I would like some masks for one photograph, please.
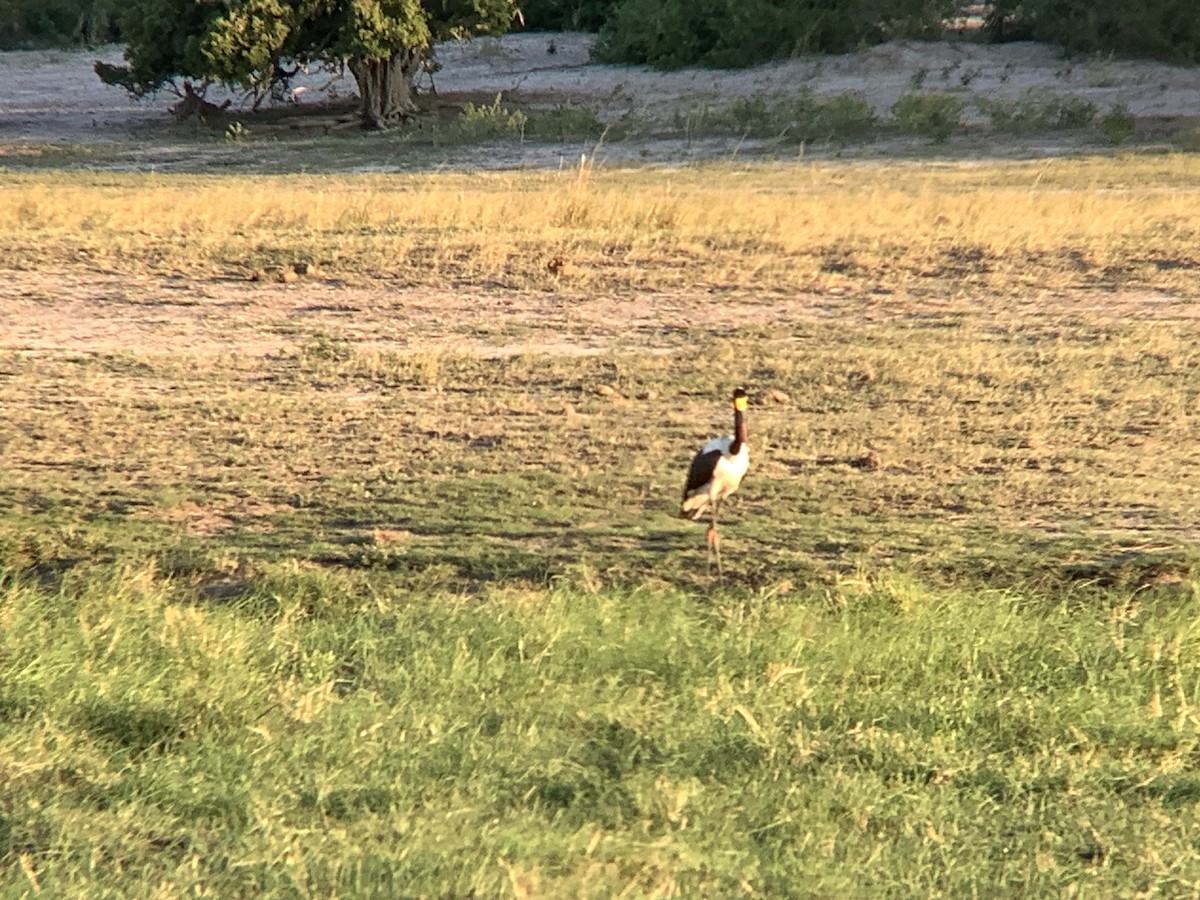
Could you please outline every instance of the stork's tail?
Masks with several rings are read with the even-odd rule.
[[[684,497],[679,512],[680,517],[685,519],[698,520],[705,516],[709,507],[709,497],[706,490],[705,492],[697,492]]]

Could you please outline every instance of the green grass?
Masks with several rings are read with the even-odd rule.
[[[7,786],[0,821],[0,890],[18,893],[36,883],[51,893],[410,896],[652,896],[664,894],[841,896],[1186,892],[1200,876],[1200,857],[1188,824],[1200,791],[1191,761],[1196,753],[1197,599],[1061,598],[993,591],[934,590],[891,576],[781,597],[770,592],[706,598],[670,589],[491,589],[474,596],[413,592],[339,573],[280,566],[234,602],[212,603],[149,568],[119,567],[49,590],[10,576],[1,595],[0,770]]]
[[[917,211],[881,193],[875,168],[707,170],[684,176],[649,225],[718,264],[748,252],[717,244],[692,204],[743,187],[781,217],[799,173],[820,177],[828,245],[812,313],[798,317],[778,284],[756,320],[576,322],[572,289],[546,293],[563,315],[558,336],[597,345],[585,356],[487,353],[545,324],[500,313],[466,323],[481,350],[379,351],[369,321],[336,333],[275,324],[284,352],[0,353],[0,896],[1190,896],[1200,886],[1200,323],[1187,311],[1194,163],[1168,159],[1044,166],[1035,186],[1006,194],[1019,168],[910,172]],[[193,180],[56,187],[36,178],[10,183],[5,208],[28,211],[5,235],[12,247],[77,241],[69,210],[99,197],[96,245],[138,214],[160,264],[175,270],[184,208],[154,218],[165,191],[182,203]],[[722,528],[726,578],[708,569],[702,528],[673,516],[690,453],[729,424],[728,389],[750,388],[751,475],[728,505]],[[563,208],[526,200],[563,184],[515,178],[473,189],[444,229],[544,205],[523,222],[532,242]],[[591,241],[639,202],[643,175],[576,183],[572,224]],[[677,262],[659,243],[645,253],[638,297],[698,312],[669,290]],[[1134,235],[1146,257],[1179,260],[1121,292],[1096,260],[1116,259]],[[1054,288],[1030,280],[999,288],[1006,241],[1045,255]],[[235,197],[256,205],[277,182],[210,181],[217,225],[239,217]],[[1028,238],[993,220],[978,197],[1013,197],[1046,214]],[[992,256],[937,244],[941,227],[968,230]],[[488,267],[455,270],[469,290],[491,281]],[[838,227],[873,243],[832,252]],[[1130,214],[1118,223],[1091,213],[1113,202]],[[306,195],[287,195],[271,215],[301,209]],[[454,175],[426,190],[467,195]],[[927,258],[947,272],[914,284]],[[152,278],[144,257],[115,262]]]

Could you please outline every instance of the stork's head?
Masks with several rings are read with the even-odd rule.
[[[732,399],[733,408],[737,411],[743,411],[747,408],[748,402],[748,395],[744,388],[739,387],[733,392]]]

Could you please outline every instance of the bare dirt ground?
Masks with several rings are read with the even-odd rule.
[[[58,355],[179,352],[201,356],[227,354],[262,355],[286,354],[322,335],[346,341],[360,349],[393,352],[471,352],[487,357],[526,353],[589,354],[617,348],[667,351],[684,341],[679,322],[698,333],[720,334],[738,327],[769,326],[784,329],[822,320],[865,323],[969,314],[988,321],[1049,320],[1062,317],[1117,320],[1150,319],[1172,321],[1197,318],[1200,310],[1170,295],[1147,291],[1104,291],[1032,296],[1024,303],[1009,299],[994,310],[919,298],[889,299],[885,305],[855,296],[805,294],[785,296],[722,296],[718,302],[704,292],[622,296],[516,292],[509,290],[368,287],[321,281],[264,285],[233,279],[156,278],[107,272],[38,270],[6,273],[0,285],[0,351]]]
[[[333,333],[370,346],[425,349],[451,347],[489,352],[590,352],[634,335],[651,347],[676,321],[709,330],[768,319],[780,324],[821,315],[879,315],[860,301],[835,297],[727,298],[715,304],[706,296],[656,296],[652,304],[633,298],[572,298],[504,292],[373,289],[317,280],[273,287],[217,278],[204,282],[76,269],[4,272],[0,284],[0,351],[49,353],[190,351],[257,354],[280,352],[313,332]],[[1034,86],[1087,99],[1101,109],[1123,105],[1144,125],[1200,118],[1200,70],[1113,59],[1064,60],[1053,48],[1032,44],[894,43],[847,56],[795,60],[739,71],[656,72],[645,68],[590,65],[588,36],[523,34],[440,48],[443,68],[425,88],[448,98],[503,94],[529,108],[586,105],[605,123],[645,122],[642,137],[582,147],[599,164],[677,164],[754,150],[741,142],[721,139],[690,141],[656,136],[656,124],[666,126],[685,109],[810,88],[818,95],[861,90],[881,114],[918,82],[923,90],[952,90],[964,98],[1015,98]],[[113,148],[98,165],[123,168],[162,167],[183,156],[192,170],[228,151],[220,141],[184,141],[167,110],[173,98],[165,95],[139,102],[97,80],[90,67],[95,59],[120,62],[120,47],[95,52],[13,52],[0,54],[0,143],[10,157],[41,152],[47,146]],[[580,146],[510,143],[448,150],[437,166],[551,167],[579,156]],[[1083,151],[1096,136],[1041,136],[961,143],[956,158],[1032,156]],[[1108,315],[1180,315],[1168,297],[1105,295],[1102,303],[1075,296],[1063,302],[1078,310],[1094,306]],[[314,73],[297,81],[299,106],[351,100],[353,79]],[[911,146],[872,146],[853,152],[882,159],[911,152]],[[478,333],[482,311],[494,333]]]
[[[837,299],[807,297],[769,303],[748,296],[712,304],[699,296],[655,294],[652,301],[635,297],[583,296],[457,289],[366,287],[316,281],[299,284],[261,285],[243,280],[222,279],[200,282],[190,278],[166,279],[109,272],[9,272],[0,288],[0,350],[68,355],[182,349],[199,356],[231,352],[255,355],[286,353],[317,335],[332,336],[366,350],[439,352],[451,349],[495,356],[527,352],[585,354],[636,340],[640,347],[671,346],[671,323],[686,321],[711,330],[768,321],[782,322],[807,320],[837,308]]]

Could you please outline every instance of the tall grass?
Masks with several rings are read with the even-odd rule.
[[[384,277],[425,284],[495,279],[514,287],[544,287],[560,281],[546,266],[556,254],[571,258],[571,284],[587,289],[672,288],[697,284],[766,290],[819,290],[837,286],[924,289],[962,281],[1005,292],[1093,284],[1162,285],[1191,295],[1195,282],[1179,269],[1190,259],[1198,227],[1196,195],[1200,172],[1194,157],[1179,155],[1123,160],[1059,160],[989,166],[830,164],[639,173],[581,170],[547,174],[244,177],[226,178],[96,175],[12,175],[0,191],[0,243],[10,266],[65,265],[83,262],[128,270],[248,272],[281,260],[316,259],[341,278]]]
[[[151,570],[125,567],[50,591],[9,575],[0,602],[0,769],[6,785],[0,821],[0,882],[6,892],[255,895],[557,896],[774,895],[831,896],[1185,892],[1200,876],[1200,858],[1187,825],[1200,788],[1188,762],[1196,753],[1197,598],[1159,604],[1115,596],[1089,603],[999,592],[932,591],[900,578],[853,582],[781,603],[768,594],[705,600],[671,591],[498,590],[476,598],[370,590],[331,574],[280,571],[234,603],[208,604]]]

